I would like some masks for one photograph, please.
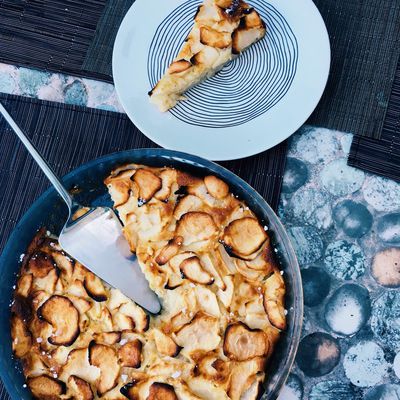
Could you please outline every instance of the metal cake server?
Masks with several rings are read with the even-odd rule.
[[[65,251],[110,285],[120,290],[138,304],[153,314],[157,314],[161,308],[159,300],[155,293],[151,290],[135,256],[131,253],[129,246],[122,233],[122,225],[113,210],[107,207],[84,207],[75,202],[47,163],[41,156],[0,102],[0,112],[6,120],[68,206],[69,212],[69,217],[59,236],[59,242],[64,251]]]

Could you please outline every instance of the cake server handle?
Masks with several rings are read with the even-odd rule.
[[[59,194],[68,206],[70,213],[76,204],[72,198],[52,169],[46,161],[40,154],[27,136],[23,132],[15,121],[0,102],[0,112],[26,148],[31,155],[47,177],[55,188]]]

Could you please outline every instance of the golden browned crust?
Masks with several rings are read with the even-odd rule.
[[[35,398],[42,400],[59,400],[61,395],[65,394],[66,390],[66,386],[64,382],[45,375],[41,375],[36,377],[28,378],[28,384]]]
[[[285,286],[267,232],[250,209],[229,192],[229,187],[219,178],[212,176],[200,178],[169,168],[154,168],[131,164],[117,169],[105,180],[124,226],[125,236],[135,251],[142,269],[151,286],[163,300],[162,314],[152,318],[119,291],[110,287],[62,251],[58,243],[41,230],[31,244],[23,261],[12,310],[11,331],[15,356],[21,358],[28,385],[36,398],[45,400],[92,399],[118,400],[177,399],[256,399],[264,377],[264,368],[286,323],[284,306]]]
[[[90,384],[77,376],[72,375],[68,378],[68,382],[71,392],[72,392],[74,397],[78,400],[92,400],[95,398],[94,397]]]
[[[174,388],[172,386],[168,384],[155,382],[150,386],[149,390],[149,394],[147,398],[147,400],[178,400],[178,396],[177,398]]]

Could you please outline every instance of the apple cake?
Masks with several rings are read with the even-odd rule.
[[[179,53],[157,85],[149,93],[150,101],[159,107],[160,111],[164,112],[175,106],[179,100],[184,100],[183,93],[192,87],[215,74],[227,63],[239,55],[247,48],[265,36],[266,30],[264,23],[255,9],[241,0],[205,0],[198,10],[194,18],[194,26],[185,41]]]
[[[43,229],[38,232],[23,258],[12,307],[11,331],[13,354],[21,360],[27,384],[35,398],[45,400],[71,399],[140,400],[224,399],[243,400],[256,399],[262,388],[266,365],[286,324],[284,304],[285,285],[267,230],[247,206],[230,192],[228,185],[216,176],[196,177],[172,168],[155,168],[132,164],[115,169],[105,181],[124,228],[124,233],[150,285],[162,300],[162,313],[152,317],[119,291],[110,287],[82,265],[63,252],[56,239]]]

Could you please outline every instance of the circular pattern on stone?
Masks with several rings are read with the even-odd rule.
[[[324,262],[327,269],[332,275],[339,279],[348,280],[354,280],[364,274],[365,270],[365,261],[363,253],[359,246],[353,243],[351,243],[345,240],[340,240],[329,244],[326,250]]]
[[[331,194],[338,196],[344,196],[353,193],[361,188],[364,181],[365,175],[362,171],[354,168],[347,165],[347,159],[344,158],[336,160],[325,166],[320,175],[322,184]]]
[[[364,197],[367,202],[378,211],[384,211],[391,212],[400,209],[400,184],[388,179],[376,176],[370,176],[363,188]]]
[[[351,200],[345,200],[338,203],[333,210],[333,217],[337,227],[341,229],[349,236],[354,238],[358,238],[370,231],[373,221],[372,215],[367,208],[363,204],[355,202]]]
[[[35,70],[24,68],[19,68],[19,80],[20,94],[25,96],[34,97],[36,96],[39,89],[43,86],[49,83],[51,75],[50,73],[39,73]]]
[[[292,193],[299,189],[308,179],[308,171],[307,167],[305,163],[298,159],[289,157],[287,160],[286,165],[284,177],[283,179],[282,190],[283,193]]]
[[[295,153],[297,153],[301,159],[312,163],[320,163],[328,161],[334,158],[339,148],[338,142],[334,135],[332,135],[330,131],[324,128],[304,127],[300,130],[300,135],[293,146]]]
[[[393,364],[393,368],[394,372],[399,379],[400,377],[400,353],[397,353],[394,359]]]
[[[266,37],[250,47],[238,57],[235,61],[228,64],[214,76],[194,87],[185,93],[187,100],[176,105],[170,112],[178,119],[192,125],[214,128],[224,128],[243,124],[265,113],[277,104],[284,96],[290,88],[297,71],[298,55],[298,45],[296,37],[283,15],[276,8],[262,0],[253,0],[252,4],[257,10],[266,24],[271,28],[267,30]],[[147,70],[151,88],[156,85],[178,53],[185,39],[193,26],[193,16],[203,0],[190,0],[181,4],[167,16],[157,29],[150,46],[147,63]]]
[[[361,341],[354,346],[349,348],[349,349],[345,355],[343,363],[346,375],[353,384],[360,387],[373,386],[381,382],[388,372],[389,366],[384,357],[384,353],[381,347],[373,341]]]
[[[73,104],[77,105],[82,104],[86,104],[88,99],[88,96],[87,91],[85,86],[81,81],[77,80],[76,80],[64,88],[64,99],[65,103],[69,104]]]
[[[331,209],[330,202],[330,197],[325,193],[312,188],[306,188],[296,192],[293,196],[290,202],[290,208],[292,211],[294,217],[300,219],[303,224],[310,224],[320,229],[327,229],[332,223]]]
[[[326,298],[329,293],[331,281],[329,274],[321,267],[311,267],[306,269],[302,269],[301,272],[303,285],[304,301],[305,305],[311,307],[315,306],[319,304]]]
[[[400,213],[391,213],[393,214],[388,214],[382,217],[378,221],[377,227],[377,231],[379,238],[388,244],[396,245],[400,243]]]
[[[303,385],[300,379],[297,375],[291,374],[290,374],[286,383],[282,390],[281,391],[278,400],[302,400],[303,398]]]
[[[370,317],[371,309],[370,299],[368,290],[361,286],[354,284],[345,284],[335,291],[325,306],[325,318],[328,325],[335,333],[348,336],[353,335],[359,331],[365,324]]]
[[[320,258],[321,258],[323,250],[323,243],[321,238],[317,230],[313,227],[309,226],[307,227],[293,227],[288,230],[288,233],[295,250],[300,265],[304,265],[312,263]]]
[[[393,350],[397,351],[400,350],[400,292],[396,290],[397,291],[387,291],[372,303],[371,323],[371,327],[377,339],[381,341]]]
[[[296,359],[297,364],[304,374],[311,377],[316,377],[326,375],[334,369],[338,363],[340,358],[340,348],[336,339],[326,333],[316,332],[305,337],[300,343]]]
[[[382,251],[376,254],[373,260],[372,265],[372,274],[378,283],[384,286],[388,287],[395,288],[400,286],[400,248],[390,248]]]
[[[344,382],[336,381],[322,381],[312,386],[309,397],[309,400],[353,400],[360,399],[360,394],[357,389],[348,383]]]
[[[364,400],[396,400],[400,399],[400,387],[399,385],[391,384],[383,384],[385,385],[380,385],[372,389],[368,392],[364,398]]]

